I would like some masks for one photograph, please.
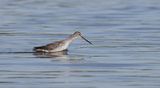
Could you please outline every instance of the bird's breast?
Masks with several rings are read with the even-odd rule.
[[[67,49],[69,45],[69,43],[64,43],[66,44],[62,44],[60,45],[56,48],[50,51],[53,52],[62,51]]]

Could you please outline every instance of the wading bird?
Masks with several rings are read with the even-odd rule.
[[[76,32],[72,34],[67,38],[63,40],[54,42],[55,43],[51,43],[43,46],[35,47],[33,49],[34,51],[39,52],[58,52],[67,50],[68,46],[76,39],[80,37],[90,44],[93,44],[85,38],[84,38],[80,32],[76,31]]]

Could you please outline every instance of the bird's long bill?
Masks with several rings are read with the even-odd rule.
[[[91,42],[82,36],[80,37],[90,44],[94,45],[91,43]]]

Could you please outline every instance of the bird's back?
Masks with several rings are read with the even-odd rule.
[[[33,50],[37,52],[54,52],[61,51],[65,50],[68,46],[67,47],[63,47],[65,46],[65,41],[63,40],[61,41],[57,41],[53,43],[48,44],[44,46],[34,47],[34,49]]]

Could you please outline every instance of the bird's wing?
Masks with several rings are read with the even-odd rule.
[[[63,45],[65,43],[62,41],[56,41],[56,42],[48,44],[45,46],[47,50],[52,50],[57,48],[58,47]]]

